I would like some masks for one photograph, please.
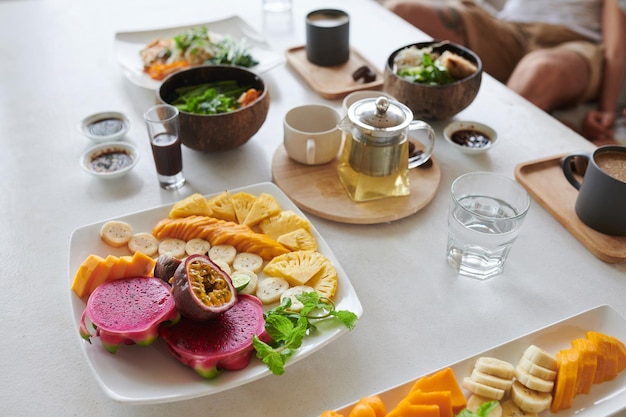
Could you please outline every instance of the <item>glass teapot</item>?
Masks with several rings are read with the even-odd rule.
[[[422,121],[414,121],[412,111],[403,104],[382,96],[377,98],[363,99],[350,106],[347,116],[340,122],[339,127],[345,134],[344,145],[337,170],[341,182],[352,200],[359,202],[389,197],[405,196],[410,194],[409,169],[419,166],[428,161],[433,151],[435,140],[435,133],[431,126]],[[427,137],[424,141],[422,152],[410,158],[408,131],[425,130]]]

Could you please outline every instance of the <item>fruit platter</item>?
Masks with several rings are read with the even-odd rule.
[[[449,415],[468,417],[485,416],[517,417],[580,416],[602,416],[611,415],[626,407],[626,349],[623,343],[626,338],[626,320],[609,306],[601,305],[535,331],[376,394],[366,394],[356,401],[335,410],[322,411],[320,417],[355,417],[364,416],[379,417]],[[591,343],[597,337],[610,342],[604,354],[596,349],[596,358],[592,373],[582,373],[583,361],[573,363],[577,376],[570,381],[563,356],[581,348],[578,342],[585,341]],[[443,401],[442,394],[447,394],[448,413],[440,412]],[[478,408],[489,403],[494,408],[484,413]],[[508,385],[499,385],[506,380]],[[607,371],[613,365],[612,372]]]
[[[112,287],[136,279],[120,277],[107,281],[120,266],[136,275],[153,276],[148,280],[141,277],[142,285],[152,282],[169,300],[162,305],[179,301],[184,273],[193,269],[186,266],[199,260],[221,272],[228,271],[228,283],[237,296],[238,304],[261,305],[264,317],[283,306],[283,301],[275,295],[275,285],[263,287],[269,282],[275,284],[282,281],[276,277],[294,262],[284,259],[296,259],[295,264],[301,268],[285,278],[287,289],[315,288],[310,292],[331,300],[336,312],[348,312],[355,321],[362,315],[362,306],[350,281],[327,243],[299,209],[273,183],[261,183],[252,186],[230,190],[211,196],[193,195],[179,202],[80,227],[73,232],[70,243],[69,275],[70,301],[76,328],[76,335],[88,364],[102,389],[113,399],[121,402],[141,404],[170,402],[214,394],[266,377],[278,378],[290,370],[270,368],[261,354],[250,354],[249,362],[235,370],[198,369],[185,363],[172,353],[171,339],[163,340],[172,330],[160,331],[168,325],[175,330],[190,315],[195,321],[225,315],[221,310],[235,311],[231,305],[199,311],[193,305],[187,310],[176,303],[176,309],[185,313],[176,315],[173,309],[163,316],[158,336],[141,339],[117,339],[106,333],[104,323],[99,327],[88,321],[97,315],[92,305],[92,298],[118,296],[108,290]],[[237,231],[245,229],[243,224],[207,217],[202,221],[229,225],[216,232],[222,237],[234,238],[238,253],[225,262],[229,245],[218,245],[200,249],[202,239],[185,239],[187,253],[177,251],[178,232],[188,233],[189,227],[180,227],[178,223],[201,217],[184,211],[197,209],[196,201],[220,205],[224,195],[246,197],[248,202],[246,222],[260,225],[260,219],[265,219],[266,231],[278,230],[276,224],[269,221],[270,217],[288,217],[298,225],[304,225],[306,233],[301,228],[276,238],[281,244],[261,245],[268,238],[264,235],[240,238]],[[301,344],[284,363],[284,368],[308,356],[350,330],[341,320],[321,320],[304,337]],[[163,277],[160,259],[177,258],[177,273]],[[311,258],[332,273],[315,273],[315,279],[301,278],[310,273]],[[122,240],[126,228],[132,229],[133,238]],[[295,305],[300,298],[292,295],[287,305]],[[158,252],[153,247],[155,234],[159,239]],[[263,212],[268,207],[274,207],[273,216]],[[95,274],[105,266],[107,274]],[[122,306],[113,312],[132,310]],[[264,209],[256,211],[253,202]],[[268,339],[259,334],[262,343]],[[257,272],[243,277],[248,273],[253,269]]]

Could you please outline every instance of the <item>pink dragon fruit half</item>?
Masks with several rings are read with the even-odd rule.
[[[152,277],[134,277],[107,282],[99,286],[90,296],[85,309],[81,317],[79,331],[81,336],[90,343],[92,335],[87,326],[86,321],[88,317],[95,330],[95,336],[99,337],[104,348],[112,353],[116,353],[121,344],[129,344],[150,345],[157,339],[159,324],[168,322],[175,323],[180,320],[180,314],[176,309],[170,286],[162,280]]]
[[[199,374],[205,378],[214,378],[223,370],[239,370],[244,368],[248,365],[255,350],[252,344],[252,336],[257,335],[263,342],[269,342],[270,338],[265,329],[265,321],[263,317],[263,306],[257,298],[249,295],[239,295],[237,302],[228,310],[209,320],[201,321],[193,320],[183,316],[179,323],[173,326],[162,327],[158,333],[166,342],[169,349],[179,361],[192,368]]]

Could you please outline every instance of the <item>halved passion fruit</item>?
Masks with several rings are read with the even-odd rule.
[[[184,316],[194,320],[208,320],[230,309],[237,301],[236,291],[228,274],[226,273],[206,255],[197,254],[190,256],[182,263],[177,268],[172,281],[172,292],[178,311]]]

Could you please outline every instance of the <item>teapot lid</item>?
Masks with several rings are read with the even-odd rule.
[[[395,133],[406,128],[412,121],[413,115],[410,109],[401,103],[389,99],[388,97],[382,96],[375,98],[365,99],[358,101],[351,106],[348,111],[348,115],[351,122],[360,128],[368,131],[376,136]]]

